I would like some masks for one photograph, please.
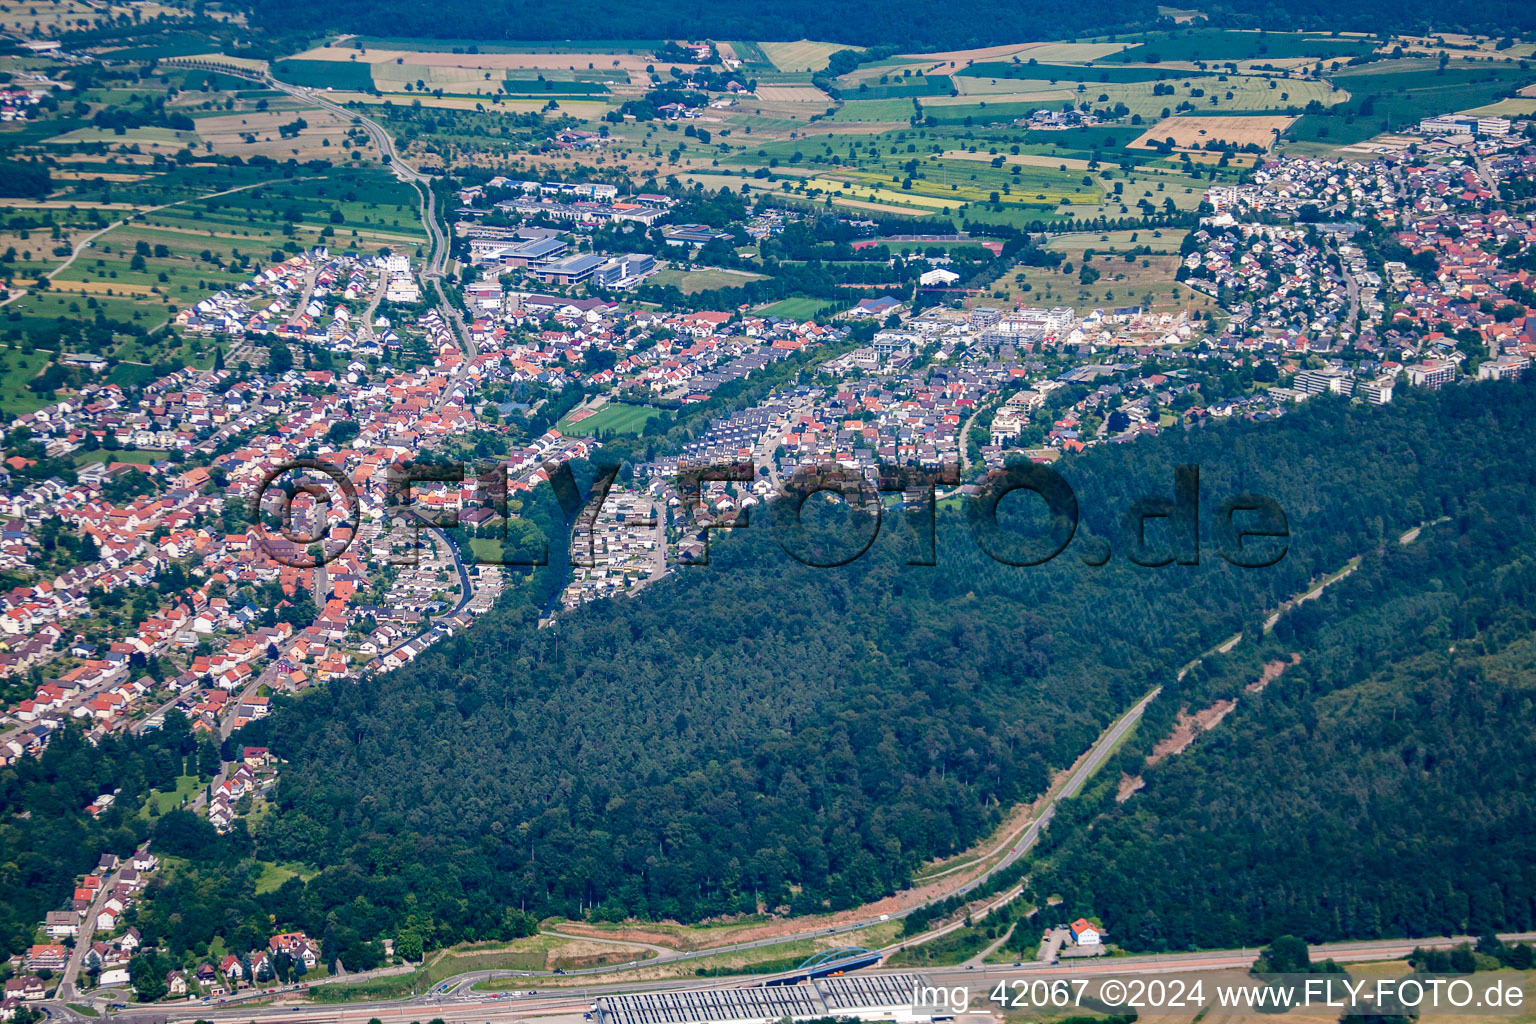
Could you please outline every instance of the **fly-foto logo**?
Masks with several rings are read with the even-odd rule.
[[[830,463],[803,467],[780,482],[769,506],[768,527],[785,553],[808,566],[827,568],[851,563],[868,551],[881,531],[888,496],[900,493],[919,544],[908,565],[936,566],[935,538],[939,487],[960,493],[955,467],[878,466],[874,474]],[[1049,466],[1021,462],[994,474],[974,493],[961,497],[965,523],[977,548],[1000,563],[1020,568],[1045,564],[1064,554],[1078,534],[1080,510],[1076,493],[1065,478]],[[296,460],[266,473],[254,504],[257,520],[276,519],[277,537],[262,533],[263,548],[274,561],[301,568],[324,564],[342,555],[358,534],[359,504],[356,489],[342,472],[317,460]],[[1133,500],[1119,518],[1124,556],[1139,566],[1199,565],[1202,551],[1200,472],[1196,465],[1175,466],[1172,495],[1148,495]],[[1290,524],[1282,508],[1270,497],[1240,492],[1222,499],[1207,518],[1207,535],[1221,560],[1242,568],[1264,568],[1280,562],[1289,550]],[[584,496],[568,463],[542,467],[572,534],[570,564],[593,567],[599,513],[616,478],[618,466],[598,467],[589,491]],[[463,463],[397,462],[387,470],[386,516],[404,523],[417,537],[421,529],[450,530],[459,528],[458,511],[423,511],[414,500],[413,484],[463,484],[470,478]],[[701,507],[706,483],[754,484],[760,471],[749,461],[682,465],[673,481],[683,509]],[[833,540],[804,520],[804,507],[817,494],[832,494],[860,512],[858,537]],[[494,463],[474,474],[475,492],[501,523],[501,540],[508,539],[507,468]],[[998,516],[1003,500],[1017,493],[1032,496],[1048,524],[1044,530],[1009,528]],[[696,556],[675,564],[709,565],[709,532],[750,526],[748,511],[742,508],[729,518],[706,521],[693,528],[703,539]],[[547,566],[547,544],[535,549],[473,559],[480,565]],[[1102,567],[1116,554],[1110,541],[1094,538],[1078,556],[1083,565]],[[295,499],[307,494],[319,509],[317,526],[300,533],[293,521]],[[632,517],[624,522],[625,530],[655,530],[656,519]],[[350,525],[344,537],[331,536],[336,521]],[[346,511],[330,514],[337,501]]]

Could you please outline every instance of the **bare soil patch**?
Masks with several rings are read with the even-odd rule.
[[[1261,692],[1265,687],[1282,675],[1287,668],[1300,662],[1301,658],[1299,653],[1292,652],[1289,661],[1276,659],[1266,663],[1260,678],[1246,686],[1245,691],[1255,693]]]
[[[1149,767],[1168,757],[1182,752],[1188,748],[1199,734],[1214,727],[1236,707],[1236,699],[1218,700],[1211,705],[1193,714],[1183,710],[1179,715],[1172,732],[1155,746],[1147,761]]]

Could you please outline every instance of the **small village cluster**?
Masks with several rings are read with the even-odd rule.
[[[26,122],[39,103],[49,94],[53,82],[43,74],[30,74],[0,86],[0,122]]]
[[[60,983],[67,980],[74,988],[127,998],[133,990],[129,967],[134,957],[146,948],[143,936],[124,914],[141,898],[160,862],[146,844],[124,858],[104,852],[92,871],[76,879],[76,886],[68,908],[48,912],[37,930],[49,941],[36,943],[9,961],[10,974],[0,998],[0,1019],[11,1020],[21,1005],[47,999]],[[266,948],[241,955],[227,954],[185,970],[171,970],[163,980],[171,997],[191,995],[217,996],[259,984],[286,982],[316,968],[321,962],[321,945],[300,931],[272,934]],[[258,785],[253,768],[269,783],[265,770],[274,762],[263,748],[246,747],[242,764],[215,793],[214,807],[246,785]],[[247,780],[232,786],[233,779]]]
[[[1536,318],[1514,314],[1532,283],[1529,271],[1509,269],[1498,255],[1509,243],[1528,244],[1536,237],[1533,221],[1496,207],[1500,180],[1536,173],[1536,158],[1500,133],[1483,142],[1452,149],[1445,139],[1435,143],[1449,159],[1430,162],[1403,151],[1367,163],[1294,158],[1263,164],[1252,186],[1214,188],[1207,197],[1216,211],[1191,237],[1197,245],[1186,257],[1179,276],[1192,288],[1224,298],[1233,313],[1217,345],[1240,352],[1323,362],[1298,371],[1288,388],[1270,388],[1270,395],[1297,399],[1324,391],[1358,396],[1379,405],[1390,401],[1395,383],[1438,388],[1467,372],[1481,379],[1517,377],[1536,355]],[[1395,258],[1368,261],[1359,219],[1368,215],[1390,229]],[[1276,214],[1304,218],[1291,225],[1273,223]],[[1469,351],[1480,356],[1469,371]]]
[[[159,860],[145,846],[124,859],[104,852],[93,870],[77,880],[69,908],[48,912],[38,929],[49,941],[35,944],[10,960],[13,976],[6,981],[0,1015],[9,1020],[20,1003],[45,999],[68,970],[77,970],[103,988],[128,988],[129,962],[142,945],[139,930],[122,922],[123,915],[139,898]]]

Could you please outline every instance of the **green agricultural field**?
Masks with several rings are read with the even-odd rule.
[[[180,88],[184,91],[200,91],[206,86],[207,90],[228,91],[239,93],[251,90],[252,83],[245,79],[217,72],[197,69],[187,70],[181,77]]]
[[[419,52],[431,52],[462,51],[469,54],[558,54],[562,53],[585,54],[596,53],[629,54],[647,54],[666,46],[666,40],[604,40],[596,39],[576,41],[488,42],[482,39],[428,39],[372,36],[359,36],[347,45],[357,45],[369,50],[389,50]]]
[[[1275,33],[1203,28],[1185,28],[1170,32],[1145,35],[1122,51],[1100,58],[1096,64],[1139,63],[1156,64],[1163,61],[1232,61],[1310,57],[1329,59],[1344,59],[1372,52],[1374,45],[1370,40],[1298,33]]]
[[[50,346],[66,321],[98,317],[152,331],[169,321],[179,308],[249,279],[259,268],[317,243],[343,250],[374,252],[384,248],[413,251],[425,241],[415,192],[374,164],[296,174],[272,168],[203,169],[202,197],[184,198],[190,182],[182,176],[112,186],[113,197],[148,206],[171,201],[177,205],[142,212],[102,235],[55,278],[49,291],[22,297],[0,311],[0,337],[24,337]],[[198,338],[171,337],[156,345],[125,344],[114,353],[118,358],[153,364],[175,359],[202,366],[210,365],[215,343]],[[234,186],[242,190],[208,197],[208,190],[225,191]]]
[[[622,403],[608,403],[592,415],[574,422],[563,420],[556,427],[564,435],[585,437],[604,434],[640,434],[647,422],[661,414],[660,410],[646,406],[639,406]]]
[[[47,365],[52,356],[52,352],[39,350],[27,355],[17,350],[5,349],[0,351],[0,407],[6,419],[34,411],[48,402],[28,389],[26,384]]]
[[[1006,204],[1052,207],[1063,204],[1096,205],[1103,194],[1092,177],[1085,175],[1078,177],[1045,168],[1021,168],[1017,175],[984,164],[942,160],[922,163],[917,176],[893,183],[889,177],[868,172],[842,172],[827,179],[845,179],[856,188],[881,190],[873,199],[906,197],[921,204],[919,197],[960,204],[997,201]]]
[[[829,120],[836,122],[886,122],[897,123],[908,122],[917,111],[910,99],[895,98],[879,99],[866,99],[854,98],[845,102]],[[855,96],[862,95],[854,92]]]
[[[825,43],[802,39],[794,42],[759,42],[760,48],[778,69],[785,72],[816,71],[826,67],[831,54],[842,49],[857,48],[835,43]]]
[[[993,101],[967,101],[951,104],[924,104],[923,113],[925,121],[929,119],[940,125],[963,126],[994,124],[1026,118],[1038,110],[1059,108],[1062,100],[1041,98],[1037,100],[1009,99]]]
[[[507,79],[502,83],[504,91],[513,95],[542,95],[559,96],[566,95],[595,96],[604,95],[609,92],[608,86],[600,82],[568,80],[558,80],[546,77],[542,79]]]
[[[984,62],[968,66],[955,73],[961,77],[982,79],[986,78],[1097,83],[1135,83],[1204,76],[1212,73],[1159,68],[1154,66],[1121,67],[1097,65],[1069,65],[1021,63]]]
[[[370,64],[360,61],[340,61],[293,59],[275,61],[271,67],[272,75],[282,81],[297,85],[324,88],[329,87],[354,91],[371,91],[374,86]]]
[[[1158,311],[1222,312],[1213,300],[1173,280],[1179,264],[1178,249],[1184,231],[1143,229],[1139,231],[1069,233],[1051,238],[1047,247],[1063,253],[1067,260],[1058,268],[1014,266],[976,301],[990,305],[1019,302],[1048,305],[1063,303],[1085,309],[1143,305]],[[1094,253],[1088,264],[1099,276],[1086,284],[1081,276],[1086,251]],[[1144,247],[1152,252],[1133,256],[1132,250]]]
[[[106,51],[113,61],[145,61],[207,53],[213,44],[207,35],[196,33],[170,33],[153,42]]]
[[[1298,113],[1309,103],[1334,104],[1348,97],[1319,81],[1288,81],[1261,76],[1224,74],[1204,77],[1186,74],[1170,77],[1165,85],[1153,81],[1096,83],[1063,81],[1053,84],[1036,80],[956,79],[964,91],[960,97],[934,97],[922,102],[924,116],[945,125],[981,126],[1012,122],[1038,109],[1057,109],[1067,103],[1087,103],[1096,108],[1123,108],[1127,114],[1140,116],[1144,123],[1154,121],[1187,102],[1198,113],[1223,114],[1263,112]],[[1163,96],[1155,92],[1160,87],[1174,90]]]
[[[1441,70],[1435,61],[1414,59],[1367,65],[1341,71],[1333,76],[1334,85],[1348,92],[1350,98],[1327,112],[1304,115],[1287,134],[1287,140],[1331,146],[1345,145],[1410,126],[1425,117],[1492,103],[1536,80],[1536,72],[1513,64],[1466,63],[1458,60]]]
[[[730,45],[744,65],[753,69],[774,67],[771,60],[758,43],[750,41],[732,41]]]
[[[90,144],[158,146],[163,147],[184,147],[197,145],[199,141],[194,131],[181,131],[160,127],[140,127],[124,129],[121,134],[109,128],[84,127],[45,140],[51,145],[79,145]]]
[[[954,81],[947,75],[915,75],[910,77],[896,77],[887,82],[863,80],[856,86],[844,88],[844,95],[850,99],[869,100],[947,95],[954,89]]]

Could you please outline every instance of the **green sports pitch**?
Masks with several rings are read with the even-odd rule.
[[[602,434],[639,434],[650,419],[660,415],[660,410],[650,407],[610,402],[591,415],[574,422],[563,420],[556,427],[563,435],[584,437]]]

